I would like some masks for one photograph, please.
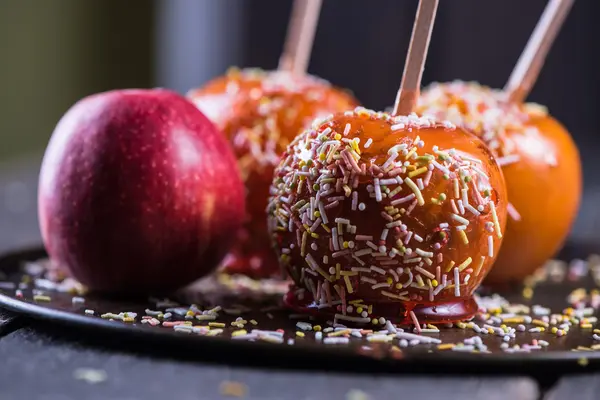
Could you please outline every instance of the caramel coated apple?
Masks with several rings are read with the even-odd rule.
[[[294,76],[286,72],[270,72],[254,69],[241,70],[231,69],[225,76],[217,78],[201,88],[190,91],[188,96],[226,135],[233,146],[246,188],[247,214],[243,228],[239,231],[236,245],[224,263],[225,271],[233,273],[241,273],[255,277],[266,277],[279,272],[277,260],[271,248],[267,231],[265,209],[273,172],[281,154],[294,137],[306,129],[315,118],[324,117],[336,112],[355,108],[357,103],[352,96],[322,80],[311,76]]]
[[[507,197],[503,174],[491,153],[480,139],[448,122],[441,123],[414,115],[397,117],[359,108],[351,112],[340,113],[315,125],[291,142],[275,172],[268,208],[269,228],[282,265],[289,273],[297,286],[285,297],[288,305],[306,311],[335,314],[336,320],[362,323],[405,322],[417,318],[422,322],[450,322],[470,317],[478,310],[472,295],[493,264],[499,250],[506,219]]]
[[[579,153],[568,131],[548,113],[544,107],[532,103],[520,104],[507,103],[503,92],[476,84],[457,81],[445,84],[435,84],[423,92],[418,111],[436,118],[444,118],[471,130],[485,142],[496,156],[503,169],[509,196],[509,218],[504,242],[495,265],[486,279],[486,283],[497,285],[522,280],[555,254],[561,247],[574,221],[580,204],[582,188],[582,174]]]

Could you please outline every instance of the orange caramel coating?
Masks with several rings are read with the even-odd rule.
[[[548,114],[545,108],[535,104],[507,104],[502,92],[472,83],[454,82],[447,84],[435,84],[423,92],[420,102],[419,111],[437,118],[446,118],[457,124],[469,128],[489,145],[502,167],[507,186],[510,204],[506,236],[496,263],[486,280],[487,284],[495,285],[522,280],[555,255],[563,244],[576,217],[581,199],[582,187],[582,177],[581,164],[578,150],[568,131],[557,121]]]
[[[342,313],[366,321],[385,314],[385,308],[401,306],[405,314],[420,304],[432,306],[469,299],[491,267],[499,250],[506,219],[507,196],[502,172],[490,152],[481,140],[448,122],[440,123],[414,115],[397,117],[358,108],[354,111],[337,114],[321,122],[315,121],[312,128],[296,138],[289,146],[275,172],[268,208],[269,227],[282,267],[286,269],[299,289],[295,296],[306,296],[320,304],[322,310],[337,304]],[[364,315],[375,303],[378,311]],[[389,318],[403,318],[397,313]],[[460,284],[455,286],[457,276]]]
[[[296,76],[280,71],[269,72],[256,69],[231,69],[227,74],[210,82],[203,87],[189,92],[188,97],[223,131],[233,146],[246,188],[247,200],[247,214],[244,226],[238,233],[238,240],[224,263],[225,270],[234,273],[242,273],[255,277],[266,277],[279,272],[277,260],[270,246],[270,239],[267,231],[265,209],[274,167],[279,162],[279,156],[295,136],[307,128],[314,119],[356,107],[359,103],[349,94],[332,86],[327,82],[312,76]]]

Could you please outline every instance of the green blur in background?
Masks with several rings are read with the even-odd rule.
[[[0,0],[0,162],[43,150],[56,124],[64,112],[77,100],[92,93],[118,88],[133,87],[149,87],[153,86],[154,1],[141,0]]]

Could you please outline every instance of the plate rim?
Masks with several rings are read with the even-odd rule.
[[[406,353],[400,358],[389,357],[377,358],[366,355],[341,351],[337,346],[324,346],[318,349],[312,346],[299,345],[273,344],[259,341],[255,342],[214,337],[176,333],[169,330],[145,328],[137,324],[127,324],[116,321],[108,321],[95,316],[82,315],[37,304],[31,301],[17,299],[0,291],[0,306],[19,315],[38,321],[44,321],[56,326],[68,326],[86,330],[93,329],[96,333],[100,330],[114,334],[121,334],[130,339],[135,338],[145,341],[162,341],[193,349],[198,349],[204,346],[216,346],[232,350],[255,351],[262,354],[266,352],[281,352],[281,358],[292,357],[336,357],[338,361],[345,359],[355,361],[360,360],[369,364],[373,361],[393,373],[395,368],[421,365],[438,369],[445,367],[456,367],[457,361],[463,367],[477,369],[483,367],[488,367],[504,369],[519,366],[526,370],[541,365],[567,364],[572,366],[583,357],[590,361],[586,368],[591,371],[593,365],[600,365],[600,352],[548,351],[529,353],[497,354],[475,354],[451,351]],[[30,246],[21,249],[0,253],[0,271],[4,270],[8,261],[31,261],[33,257],[27,257],[28,254],[47,254],[42,246]],[[294,368],[284,364],[284,368]],[[201,357],[192,357],[199,360]]]

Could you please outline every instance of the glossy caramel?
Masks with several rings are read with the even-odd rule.
[[[509,213],[506,236],[496,264],[486,279],[486,283],[498,285],[522,280],[555,255],[564,242],[576,217],[581,199],[582,187],[582,169],[578,150],[568,131],[557,121],[548,114],[544,107],[534,104],[512,104],[506,102],[503,93],[474,83],[454,82],[445,84],[436,84],[424,91],[420,101],[419,111],[440,118],[447,118],[470,129],[485,141],[500,161],[507,160],[502,167],[506,181],[510,203],[515,211]]]
[[[485,144],[475,136],[448,123],[444,124],[416,116],[396,117],[363,109],[337,115],[300,135],[288,148],[275,172],[268,209],[270,230],[282,265],[294,280],[296,287],[286,298],[287,304],[306,310],[335,313],[363,319],[384,317],[396,321],[405,321],[411,311],[416,311],[421,321],[446,322],[467,318],[477,310],[471,296],[493,264],[501,244],[506,220],[507,195],[502,172]],[[472,211],[456,206],[459,201],[470,206]],[[460,279],[458,291],[453,284],[456,276]],[[365,310],[371,310],[367,316],[361,314]]]

